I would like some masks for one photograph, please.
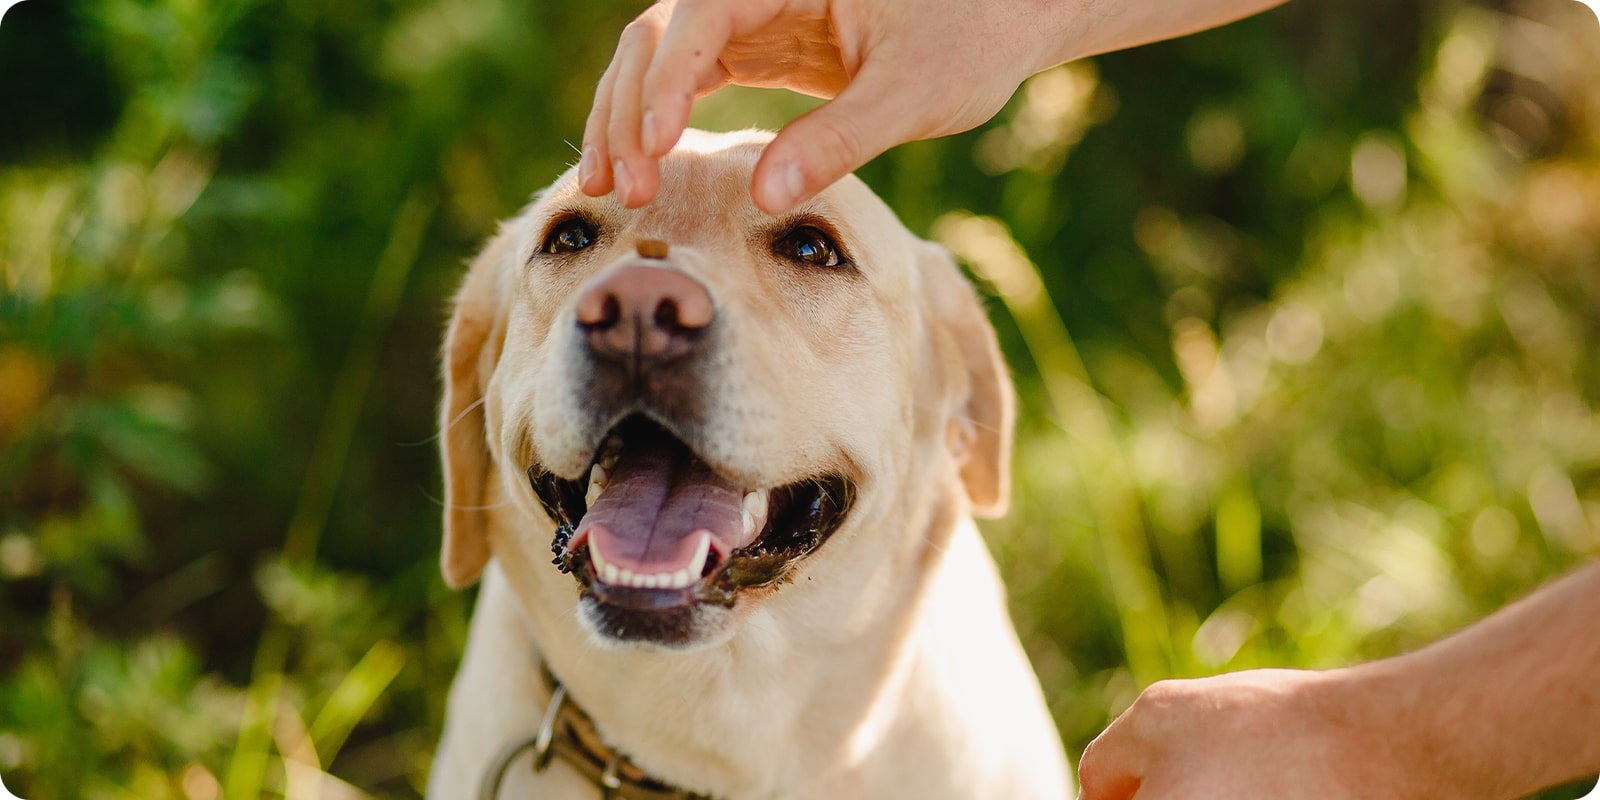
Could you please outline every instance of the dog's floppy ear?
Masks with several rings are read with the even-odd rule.
[[[508,257],[513,243],[510,235],[501,234],[478,256],[457,296],[444,347],[443,360],[444,395],[440,413],[440,442],[445,488],[444,536],[440,563],[445,582],[452,588],[465,588],[476,581],[489,558],[485,492],[491,477],[491,459],[487,441],[483,401],[485,390],[502,346],[504,334],[496,309],[499,260]]]
[[[934,243],[919,243],[919,265],[933,335],[939,340],[934,345],[955,372],[947,377],[947,386],[955,395],[947,437],[960,462],[960,474],[976,514],[993,517],[1003,515],[1008,505],[1015,401],[1009,374],[994,332],[976,292],[944,249]]]

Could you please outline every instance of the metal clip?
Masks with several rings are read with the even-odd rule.
[[[558,682],[554,686],[550,703],[543,717],[534,742],[533,764],[535,772],[542,772],[549,764],[553,756],[553,745],[555,727],[560,711],[566,699],[566,690],[564,685]]]
[[[605,769],[599,779],[600,786],[602,791],[601,800],[614,800],[617,796],[616,792],[621,786],[621,781],[618,774],[619,757],[614,751],[607,762]]]

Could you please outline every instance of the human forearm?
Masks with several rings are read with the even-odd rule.
[[[1047,63],[1038,64],[1042,68],[1082,58],[1182,36],[1226,24],[1281,4],[1286,0],[1076,0],[1056,4],[1060,31]]]
[[[1256,670],[1192,680],[1163,681],[1151,686],[1085,750],[1079,769],[1083,800],[1215,800],[1507,800],[1600,770],[1600,564],[1593,564],[1447,639],[1406,656],[1330,671]]]
[[[1513,798],[1600,770],[1600,564],[1591,564],[1452,637],[1411,654],[1351,669],[1357,689],[1379,699],[1390,729],[1405,735],[1391,738],[1398,758],[1411,760],[1442,797]]]

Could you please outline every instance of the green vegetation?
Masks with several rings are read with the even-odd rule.
[[[1600,32],[1576,2],[1527,2],[1510,14],[1460,2],[1352,4],[1307,0],[1215,32],[1055,69],[1032,80],[994,123],[970,134],[898,148],[862,173],[916,230],[946,242],[988,289],[1023,399],[1014,512],[987,532],[1010,583],[1016,619],[1074,754],[1150,680],[1265,665],[1326,666],[1395,653],[1442,636],[1600,550]],[[572,161],[594,83],[635,4],[440,0],[34,0],[11,9],[0,28],[0,705],[0,775],[27,799],[307,796],[320,781],[338,780],[376,797],[419,794],[472,597],[444,589],[436,571],[440,508],[433,432],[438,334],[462,264],[489,231]],[[697,111],[701,126],[776,125],[807,103],[778,93],[727,91]]]

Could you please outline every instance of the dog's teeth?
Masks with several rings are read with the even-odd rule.
[[[699,530],[700,539],[697,544],[697,548],[693,557],[683,571],[692,576],[698,577],[704,569],[710,550],[711,532],[707,530]]]
[[[618,582],[625,585],[632,585],[635,574],[630,570],[626,568],[621,568]]]
[[[606,569],[609,565],[605,560],[598,547],[592,540],[589,545],[589,552],[596,574],[604,578]]]
[[[621,576],[617,567],[613,564],[606,564],[603,579],[607,583],[616,585],[621,583]]]
[[[608,479],[607,471],[597,464],[591,470],[590,478],[586,493],[585,500],[586,505],[592,507],[597,499],[604,490]]]
[[[691,581],[690,572],[686,568],[678,571],[669,576],[671,588],[683,588],[688,586]]]
[[[768,512],[768,489],[759,489],[745,494],[743,500],[743,507],[752,517],[758,520],[763,520]]]
[[[764,489],[748,492],[744,496],[742,506],[742,519],[744,532],[747,537],[755,535],[760,527],[764,526],[768,509],[768,492]]]

